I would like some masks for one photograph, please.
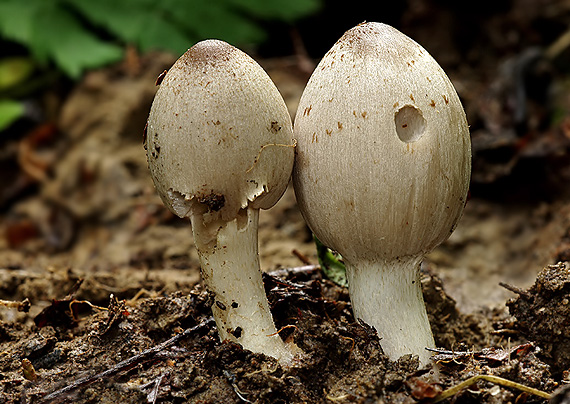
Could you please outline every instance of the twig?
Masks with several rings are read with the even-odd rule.
[[[236,394],[241,400],[247,403],[249,403],[253,404],[253,402],[245,398],[239,390],[237,386],[238,385],[232,384],[232,388],[233,387]]]
[[[129,368],[138,363],[148,360],[167,348],[177,343],[199,329],[213,323],[214,319],[210,317],[197,325],[187,329],[183,332],[171,338],[132,357],[120,362],[111,368],[95,375],[82,378],[63,388],[49,394],[44,397],[41,403],[47,403],[58,397],[72,392],[77,389],[91,384],[97,381],[114,375],[119,372]]]
[[[103,311],[107,311],[109,309],[108,308],[100,306],[95,305],[86,300],[80,300],[82,301],[77,300],[73,300],[69,302],[69,307],[70,311],[72,314],[73,316],[74,310],[73,312],[72,306],[76,304],[85,304],[89,306],[90,308],[99,310]]]
[[[279,277],[275,276],[271,273],[264,273],[263,275],[264,279],[269,278],[279,286],[281,286],[292,289],[298,289],[302,290],[307,288],[306,286],[301,284],[290,281],[284,278]]]
[[[499,282],[499,285],[504,288],[514,293],[524,297],[529,299],[531,295],[526,291],[522,289],[512,285],[507,284],[503,282]]]
[[[253,404],[253,402],[244,397],[245,393],[241,392],[238,387],[236,381],[236,376],[232,373],[226,370],[222,370],[224,375],[228,380],[228,381],[231,385],[233,387],[234,391],[239,398],[240,399],[244,402],[248,403]]]
[[[309,259],[304,254],[299,251],[295,249],[293,249],[292,252],[292,254],[296,256],[303,264],[307,265],[311,265],[311,263]]]
[[[320,269],[320,265],[306,265],[306,266],[287,268],[282,268],[266,272],[269,274],[276,277],[283,276],[287,276],[291,274],[310,273],[316,271]]]
[[[441,348],[437,348],[425,347],[426,350],[432,352],[445,355],[451,355],[466,356],[474,354],[474,351],[452,351]]]
[[[280,329],[274,333],[267,335],[269,337],[273,336],[278,335],[284,330],[286,329],[293,328],[296,330],[298,330],[298,327],[294,325],[287,325],[285,326],[284,326]]]
[[[150,291],[144,288],[142,288],[129,300],[127,301],[127,305],[130,306],[135,306],[136,302],[144,295],[148,296],[155,297],[159,294],[155,291]]]
[[[518,335],[519,333],[519,331],[512,329],[504,328],[506,329],[500,329],[488,332],[492,335]]]
[[[444,391],[435,397],[430,403],[438,403],[459,393],[461,390],[474,384],[479,380],[483,380],[507,387],[514,388],[524,392],[538,396],[542,398],[548,399],[552,398],[550,394],[540,390],[530,387],[521,384],[513,381],[496,376],[488,375],[478,375],[468,379],[465,381]]]
[[[28,312],[30,308],[31,304],[28,298],[25,298],[22,302],[14,301],[0,300],[0,306],[2,306],[10,308],[17,308],[18,311],[23,312]]]
[[[153,404],[155,404],[158,396],[160,384],[161,384],[164,377],[169,373],[162,373],[154,382],[154,386],[152,390],[147,396],[147,402]]]

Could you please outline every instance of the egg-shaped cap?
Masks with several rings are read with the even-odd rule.
[[[172,212],[181,217],[189,216],[196,203],[211,216],[227,221],[235,218],[239,210],[248,207],[269,209],[279,199],[285,190],[291,173],[294,156],[291,119],[283,99],[267,73],[248,55],[227,43],[217,40],[206,40],[196,44],[179,58],[164,77],[154,99],[148,121],[146,142],[148,163],[156,188],[162,199]]]
[[[348,260],[391,260],[400,257],[421,255],[432,249],[448,237],[462,213],[468,189],[471,169],[470,138],[465,113],[455,89],[443,70],[424,48],[394,28],[380,23],[364,23],[346,32],[318,64],[302,95],[295,121],[295,136],[298,142],[293,178],[299,206],[309,226],[324,244],[338,251]]]

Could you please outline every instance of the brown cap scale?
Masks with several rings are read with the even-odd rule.
[[[310,228],[322,242],[340,253],[346,261],[350,295],[355,316],[377,328],[385,354],[394,359],[408,353],[419,355],[421,363],[426,363],[431,355],[424,349],[434,345],[419,282],[419,264],[424,255],[448,237],[462,214],[468,189],[471,165],[470,138],[463,108],[452,84],[437,62],[416,42],[390,26],[378,23],[365,23],[348,30],[320,62],[304,90],[296,117],[294,134],[298,142],[294,174],[294,186],[300,208]]]
[[[153,102],[148,121],[146,146],[149,165],[156,189],[167,207],[179,217],[190,217],[196,246],[200,257],[203,280],[216,297],[212,309],[221,339],[235,341],[250,350],[267,354],[286,362],[292,358],[295,348],[284,343],[277,334],[265,295],[259,266],[257,228],[259,209],[272,207],[285,191],[292,170],[294,155],[291,120],[284,102],[276,87],[264,70],[248,55],[227,43],[216,40],[207,40],[194,45],[172,67],[164,77]]]

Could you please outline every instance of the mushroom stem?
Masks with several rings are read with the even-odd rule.
[[[355,318],[360,319],[376,329],[381,340],[381,344],[384,352],[387,356],[394,360],[403,355],[411,353],[419,355],[420,365],[427,365],[432,354],[424,348],[435,346],[424,302],[421,288],[419,268],[421,257],[407,257],[391,261],[358,262],[355,266],[351,262],[346,262],[347,273],[350,295]]]
[[[258,224],[259,210],[248,207],[242,210],[234,220],[222,223],[214,222],[204,225],[204,213],[191,213],[192,229],[200,261],[203,281],[214,294],[214,303],[212,307],[213,316],[216,322],[220,339],[233,341],[254,352],[260,352],[275,358],[284,363],[291,362],[296,346],[286,344],[277,333],[264,290],[258,255]]]

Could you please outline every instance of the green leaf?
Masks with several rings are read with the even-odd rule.
[[[33,25],[37,15],[42,6],[38,1],[0,0],[0,34],[7,39],[26,45],[30,46],[31,42]]]
[[[123,0],[119,2],[115,0],[66,0],[66,2],[82,13],[85,17],[95,24],[106,29],[125,42],[136,45],[143,51],[161,49],[173,51],[177,54],[181,53],[191,46],[191,42],[187,34],[176,24],[169,20],[168,13],[161,9],[161,3],[145,4],[145,0]]]
[[[23,104],[17,101],[11,100],[0,100],[0,131],[3,131],[16,121],[21,117],[22,117],[25,111]]]
[[[189,33],[185,33],[181,30],[177,28],[175,22],[162,19],[153,18],[149,16],[144,29],[139,37],[139,45],[142,51],[155,50],[162,49],[172,51],[177,55],[183,53],[197,41],[197,37]]]
[[[123,52],[119,46],[104,42],[82,27],[74,16],[65,10],[49,7],[42,11],[42,18],[37,20],[32,33],[33,53],[41,60],[52,59],[60,69],[73,78],[78,78],[85,69],[98,67],[121,59]]]
[[[55,62],[58,68],[76,79],[85,69],[98,67],[119,60],[122,56],[122,47],[126,44],[136,45],[143,51],[156,49],[173,51],[176,55],[182,53],[200,39],[218,38],[238,46],[262,42],[267,36],[260,23],[261,19],[291,21],[314,12],[323,4],[321,0],[161,0],[0,0],[0,35],[7,39],[25,45],[40,63]],[[111,39],[102,39],[101,34],[110,34]]]
[[[342,257],[337,253],[334,252],[320,242],[316,236],[313,236],[316,245],[318,260],[322,270],[327,278],[334,282],[336,284],[344,287],[349,285],[346,277],[346,269],[345,265],[342,261]]]
[[[135,43],[144,27],[145,15],[147,11],[138,7],[138,1],[128,0],[123,0],[119,1],[113,0],[65,0],[65,2],[81,13],[86,19],[95,25],[106,29],[126,42]]]
[[[240,45],[250,43],[257,43],[265,39],[266,33],[252,19],[245,16],[238,12],[227,4],[229,0],[214,0],[206,2],[177,2],[174,0],[166,1],[160,3],[166,5],[173,20],[179,25],[183,27],[191,33],[193,37],[203,39],[214,38],[221,39],[235,45]]]
[[[10,57],[8,58],[0,59],[0,91],[6,90],[8,88],[13,87],[21,83],[28,78],[29,78],[34,69],[33,63],[29,58],[17,57]]]
[[[318,11],[322,6],[321,0],[275,0],[271,1],[263,0],[229,0],[229,3],[239,9],[243,10],[243,12],[261,19],[270,20],[282,20],[290,23],[299,18],[307,16]]]

